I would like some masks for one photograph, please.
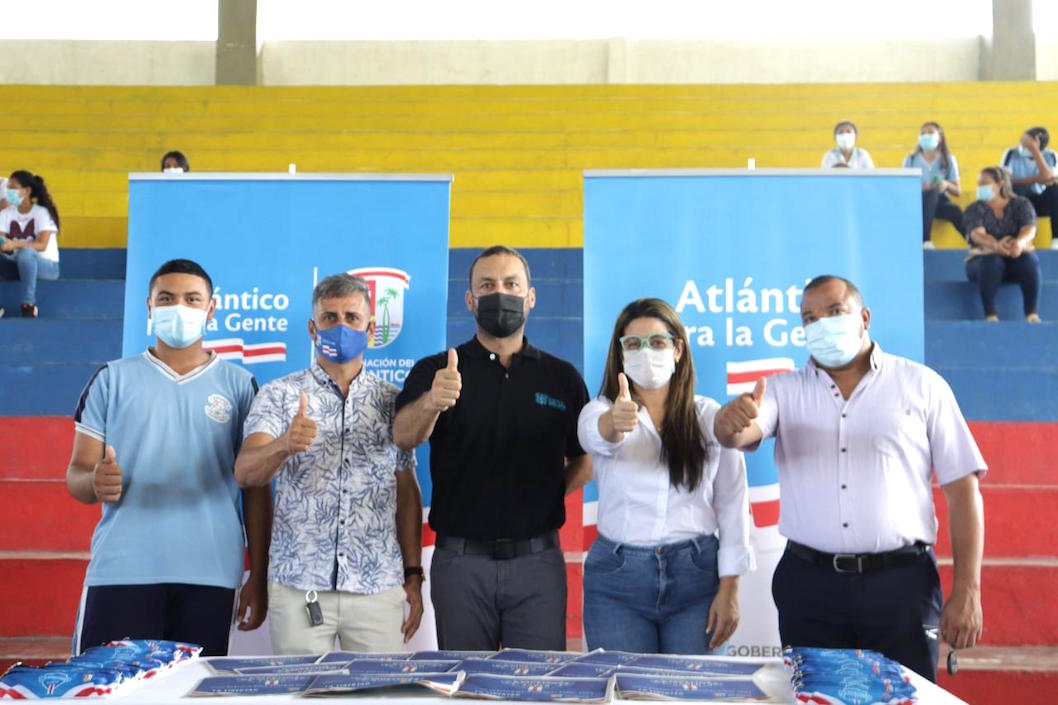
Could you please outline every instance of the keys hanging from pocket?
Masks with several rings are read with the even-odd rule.
[[[322,625],[324,621],[323,618],[322,610],[317,600],[318,596],[316,590],[311,590],[306,593],[306,607],[308,614],[310,628]]]

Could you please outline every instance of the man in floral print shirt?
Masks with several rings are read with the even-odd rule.
[[[398,388],[364,371],[363,354],[373,330],[368,283],[359,278],[340,273],[321,280],[313,293],[313,317],[307,325],[317,353],[314,365],[263,386],[245,423],[245,440],[234,470],[242,486],[257,486],[275,482],[275,514],[269,565],[270,624],[273,650],[278,654],[319,653],[331,650],[336,635],[346,651],[398,651],[417,629],[422,616],[421,561],[422,501],[414,470],[414,456],[395,447],[390,432]],[[410,603],[410,613],[405,619],[404,602]]]

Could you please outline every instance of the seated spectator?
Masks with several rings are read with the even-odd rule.
[[[161,163],[161,171],[164,173],[184,173],[190,171],[188,160],[182,152],[174,150],[166,153],[163,157]]]
[[[10,205],[0,212],[0,277],[22,280],[22,298],[21,313],[23,317],[36,318],[38,314],[36,303],[36,287],[38,279],[53,280],[59,277],[59,252],[57,242],[60,218],[43,179],[23,169],[12,173],[7,182],[5,198]],[[4,313],[0,307],[0,317]]]
[[[1055,184],[1058,173],[1058,155],[1048,147],[1049,133],[1045,127],[1030,127],[1022,136],[1018,146],[1005,150],[1001,165],[1011,173],[1014,193],[1029,199],[1038,217],[1050,217],[1054,226],[1055,217],[1058,216],[1058,188]],[[1051,245],[1052,249],[1058,249],[1058,238],[1054,238]]]
[[[961,195],[958,165],[954,156],[950,153],[943,130],[938,123],[930,121],[922,124],[916,149],[906,157],[903,164],[904,168],[919,168],[922,172],[923,249],[935,249],[931,239],[931,230],[934,218],[939,218],[951,222],[959,233],[965,237],[962,210],[948,198]]]
[[[837,147],[825,153],[822,160],[821,168],[828,168],[840,166],[869,169],[874,167],[873,161],[866,150],[856,147],[855,144],[858,133],[856,126],[849,120],[838,122],[834,129],[834,137]]]
[[[1014,193],[1009,175],[1001,167],[987,167],[980,172],[977,190],[977,200],[966,209],[964,220],[971,249],[966,264],[967,279],[978,284],[987,321],[999,321],[994,303],[1001,283],[1017,282],[1022,290],[1025,320],[1031,323],[1040,323],[1037,306],[1042,284],[1041,266],[1032,243],[1036,230],[1036,215],[1029,200]]]

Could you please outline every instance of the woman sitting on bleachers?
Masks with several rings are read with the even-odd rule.
[[[836,124],[834,131],[834,138],[837,146],[825,153],[822,159],[822,168],[828,168],[839,166],[868,169],[875,168],[868,151],[854,146],[859,132],[853,122],[844,120]]]
[[[980,172],[977,190],[977,200],[966,209],[964,222],[971,248],[966,264],[966,272],[969,280],[978,284],[987,321],[998,321],[995,302],[1000,285],[1006,282],[1017,282],[1022,290],[1025,320],[1031,323],[1040,323],[1037,306],[1042,284],[1041,266],[1032,242],[1036,232],[1036,215],[1029,199],[1014,194],[1010,177],[1001,167],[987,167]]]
[[[938,123],[930,121],[921,126],[916,149],[906,157],[903,164],[904,168],[921,168],[922,174],[923,248],[934,249],[931,239],[931,230],[934,218],[939,218],[951,222],[959,233],[965,237],[962,210],[948,198],[961,195],[958,165],[954,156],[950,153],[944,132]]]
[[[22,298],[21,313],[23,317],[36,318],[38,314],[36,303],[36,287],[38,279],[53,280],[59,277],[59,252],[57,242],[60,217],[43,180],[24,169],[11,173],[4,196],[10,205],[0,212],[0,277],[22,280]]]

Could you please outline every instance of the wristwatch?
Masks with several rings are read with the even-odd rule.
[[[424,570],[422,566],[409,566],[404,569],[404,578],[406,582],[411,577],[416,575],[420,577],[423,582],[425,582],[426,578]]]

